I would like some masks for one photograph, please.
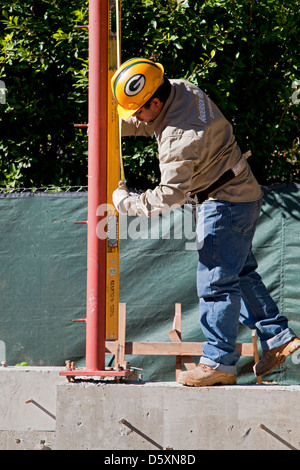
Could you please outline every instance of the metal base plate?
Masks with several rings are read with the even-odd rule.
[[[134,371],[130,370],[131,369],[125,370],[99,370],[77,369],[65,369],[58,374],[61,376],[65,376],[69,379],[73,378],[86,377],[98,377],[99,379],[112,378],[120,379],[124,377],[127,377],[132,375]]]

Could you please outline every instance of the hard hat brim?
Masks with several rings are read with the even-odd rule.
[[[122,120],[127,120],[135,114],[140,108],[138,108],[134,110],[127,110],[123,108],[119,105],[117,107],[117,111]]]

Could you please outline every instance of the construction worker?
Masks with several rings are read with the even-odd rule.
[[[195,232],[203,235],[198,247],[199,258],[197,274],[197,287],[200,306],[200,323],[206,339],[199,365],[193,370],[181,372],[177,380],[183,385],[204,386],[219,384],[235,384],[239,355],[236,348],[239,321],[257,332],[263,351],[262,357],[254,366],[255,375],[260,376],[276,368],[292,353],[300,347],[300,341],[289,327],[287,319],[280,314],[256,270],[257,264],[251,250],[252,242],[262,203],[262,191],[237,143],[231,126],[217,107],[202,90],[185,80],[167,80],[162,65],[143,58],[134,58],[121,65],[111,80],[113,94],[118,104],[118,112],[122,120],[122,135],[156,136],[161,179],[154,191],[149,189],[142,194],[130,195],[124,182],[120,182],[113,194],[114,205],[121,214],[151,217],[192,200],[196,210],[198,223]]]

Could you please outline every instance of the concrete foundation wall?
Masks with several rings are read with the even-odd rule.
[[[61,368],[57,367],[0,367],[0,450],[41,450],[48,447],[54,449],[56,445],[55,437],[56,425],[56,388],[59,383],[64,384],[67,380],[58,375]]]
[[[175,450],[204,449],[212,450],[247,449],[277,449],[300,448],[300,422],[296,417],[300,417],[300,387],[288,386],[228,386],[197,388],[184,387],[174,383],[147,383],[142,385],[130,384],[83,384],[58,385],[57,390],[57,440],[61,449],[107,449],[124,450],[128,449],[145,450],[155,450],[170,447]],[[261,423],[265,428],[259,428]]]
[[[173,382],[159,383],[142,383],[86,382],[68,383],[65,377],[58,376],[61,368],[11,367],[0,369],[0,450],[43,450],[49,448],[53,450],[162,450],[169,447],[175,450],[249,450],[279,450],[300,449],[300,386],[260,385],[241,385],[198,388],[184,387]]]

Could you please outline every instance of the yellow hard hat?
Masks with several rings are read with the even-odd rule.
[[[118,113],[122,119],[127,120],[147,102],[155,92],[160,85],[162,81],[164,73],[164,69],[162,65],[147,59],[139,58],[135,58],[124,62],[115,73],[111,80],[111,85],[113,94],[118,104]]]

